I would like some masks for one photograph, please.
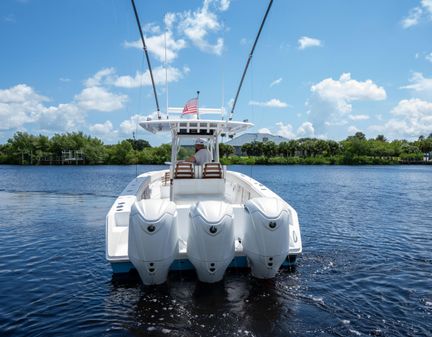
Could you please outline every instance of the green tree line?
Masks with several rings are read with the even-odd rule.
[[[241,148],[241,154],[235,154],[235,148],[227,144],[220,144],[220,155],[222,164],[385,164],[418,162],[423,160],[424,154],[432,151],[432,133],[427,137],[420,136],[417,141],[398,140],[388,141],[382,134],[369,140],[361,131],[341,141],[306,138],[282,142],[278,145],[271,141],[246,143]],[[127,139],[113,145],[106,145],[100,139],[86,135],[81,132],[76,132],[61,134],[56,134],[50,138],[43,135],[33,135],[23,132],[17,132],[6,143],[0,146],[0,164],[19,164],[32,165],[76,163],[83,164],[161,164],[170,160],[171,147],[168,143],[155,147],[150,146],[148,141],[141,139]],[[179,158],[184,159],[193,153],[193,147],[180,149]],[[71,156],[79,161],[67,161]]]

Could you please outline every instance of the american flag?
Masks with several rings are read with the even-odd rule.
[[[196,98],[193,98],[188,101],[187,102],[184,107],[182,114],[197,114],[198,112],[198,97],[194,97]]]

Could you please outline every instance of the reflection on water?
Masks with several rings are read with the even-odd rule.
[[[114,199],[134,176],[135,167],[22,167],[0,166],[0,336],[54,335],[135,336],[242,336],[333,335],[350,336],[365,335],[388,336],[429,335],[432,330],[432,222],[430,185],[432,174],[431,167],[259,167],[239,167],[235,169],[251,175],[278,193],[298,210],[305,252],[294,269],[282,271],[274,280],[256,280],[247,272],[239,270],[229,271],[222,282],[212,285],[200,283],[193,272],[172,272],[166,285],[155,287],[142,287],[137,274],[126,277],[114,277],[105,259],[104,218]],[[154,170],[162,167],[141,167],[140,170]]]

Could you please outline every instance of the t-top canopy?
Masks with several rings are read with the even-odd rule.
[[[254,125],[248,122],[233,121],[215,120],[191,119],[167,119],[165,120],[152,120],[139,123],[141,127],[153,133],[173,131],[178,135],[218,135],[222,133],[233,134],[244,131]]]

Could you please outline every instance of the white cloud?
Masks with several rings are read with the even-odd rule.
[[[123,108],[124,104],[128,99],[127,95],[115,94],[102,87],[93,86],[95,87],[84,88],[81,93],[75,96],[75,100],[80,107],[86,110],[90,110],[101,111],[105,112],[117,110]]]
[[[230,3],[231,0],[220,0],[219,4],[219,8],[221,11],[225,11],[229,9]]]
[[[430,78],[424,77],[422,73],[416,72],[414,72],[410,80],[411,84],[401,87],[404,89],[408,89],[412,90],[416,92],[420,92],[431,93],[432,95],[432,78]]]
[[[40,130],[73,130],[84,123],[84,117],[82,112],[74,103],[64,104],[60,104],[57,106],[45,106],[44,102],[48,102],[48,98],[37,94],[33,88],[25,84],[20,84],[8,89],[0,90],[0,129],[4,130],[20,128],[27,124],[34,124]]]
[[[312,123],[308,122],[304,122],[297,130],[297,137],[314,137],[315,135],[315,130]]]
[[[113,81],[112,84],[118,87],[129,88],[134,88],[142,86],[151,86],[151,81],[150,74],[148,70],[143,73],[138,71],[133,77],[128,75],[116,77]],[[186,74],[190,71],[188,67],[184,67],[182,70],[174,67],[167,67],[167,78],[168,82],[176,82],[183,78]],[[165,72],[165,68],[161,67],[156,67],[153,71],[153,75],[156,85],[165,83],[166,74]]]
[[[318,39],[305,36],[302,37],[298,39],[298,48],[301,50],[311,47],[318,47],[322,46],[322,42]]]
[[[182,13],[177,13],[175,17],[179,19],[178,30],[183,34],[198,48],[202,51],[212,53],[219,55],[222,53],[224,43],[223,38],[217,38],[215,42],[211,43],[207,40],[209,34],[217,32],[222,29],[222,25],[218,19],[217,12],[227,10],[229,6],[229,1],[220,1],[204,0],[203,6],[195,11],[186,11]],[[211,7],[215,10],[213,12]]]
[[[265,102],[251,101],[249,101],[249,105],[264,107],[273,108],[284,108],[288,107],[288,104],[277,99],[273,98]]]
[[[421,0],[421,4],[423,7],[427,12],[430,16],[431,19],[432,17],[432,0]]]
[[[272,82],[271,81],[270,87],[272,87],[281,83],[282,82],[282,78],[279,78],[277,79]]]
[[[97,123],[90,126],[89,129],[93,134],[100,135],[106,135],[111,133],[114,131],[112,122],[108,120],[103,123]]]
[[[73,103],[67,103],[65,104],[60,104],[57,106],[53,106],[45,108],[40,111],[36,114],[37,118],[36,118],[35,122],[37,122],[37,127],[41,130],[68,131],[74,131],[81,127],[85,125],[85,117],[84,113],[78,106]]]
[[[368,80],[361,82],[351,79],[351,73],[343,73],[337,81],[331,78],[327,78],[316,84],[311,86],[311,91],[319,96],[322,100],[330,102],[335,104],[338,110],[342,112],[350,112],[352,109],[350,102],[362,100],[382,100],[386,99],[386,93],[383,87],[378,86],[370,80]]]
[[[347,122],[344,119],[346,115],[352,112],[352,102],[357,101],[377,101],[386,99],[386,91],[371,80],[359,81],[351,79],[351,73],[343,73],[338,80],[330,78],[325,79],[318,83],[311,86],[312,95],[306,104],[310,111],[309,117],[320,134],[324,133],[326,127],[334,125],[340,125]]]
[[[127,135],[131,135],[134,131],[135,133],[138,127],[139,129],[139,123],[142,122],[146,121],[148,118],[153,119],[157,119],[157,112],[153,112],[153,113],[147,116],[135,114],[128,119],[121,122],[120,126],[120,130],[123,134]]]
[[[113,77],[115,73],[115,69],[112,67],[108,68],[105,68],[97,72],[96,74],[84,81],[84,85],[87,87],[91,87],[98,86],[102,84],[107,82],[112,81],[112,77]]]
[[[422,17],[423,11],[420,7],[416,7],[411,9],[407,17],[402,20],[401,23],[403,27],[404,28],[408,28],[417,25]]]
[[[372,130],[382,132],[394,137],[400,137],[398,136],[416,138],[422,135],[428,135],[432,129],[432,102],[425,101],[417,98],[405,99],[400,101],[397,106],[393,108],[391,112],[395,117],[391,119],[383,125],[374,125],[369,128]]]
[[[296,134],[294,133],[292,125],[288,123],[286,124],[285,124],[282,122],[277,122],[276,125],[277,129],[276,134],[283,137],[288,138],[296,138]]]
[[[426,60],[432,63],[432,52],[428,54],[425,56],[425,58]]]
[[[310,138],[315,137],[315,130],[312,123],[308,122],[306,122],[302,123],[295,131],[292,125],[288,123],[286,124],[282,122],[277,122],[276,125],[276,129],[275,134],[283,137],[291,139],[298,138]],[[271,130],[266,129],[266,130],[270,131]],[[269,132],[267,133],[271,133],[273,132]]]
[[[33,122],[37,119],[37,114],[45,108],[43,102],[47,101],[47,98],[36,93],[33,88],[25,84],[20,84],[8,89],[0,90],[0,130],[4,130],[21,127],[25,124]]]
[[[430,21],[432,18],[432,0],[421,0],[420,2],[420,6],[417,6],[413,8],[409,11],[408,16],[401,21],[401,24],[403,28],[409,28],[417,25],[421,22],[423,18],[428,18]]]
[[[166,44],[166,59],[168,63],[169,63],[176,59],[180,50],[184,49],[186,46],[186,41],[182,39],[175,40],[171,31],[166,31],[168,32],[148,37],[145,37],[146,41],[146,45],[150,53],[152,53],[160,62],[164,62],[165,58],[165,42]],[[126,41],[124,43],[124,47],[129,48],[133,48],[142,49],[143,47],[140,39],[132,42]]]
[[[270,129],[266,128],[261,128],[258,130],[258,133],[272,134],[271,133]]]
[[[355,126],[352,125],[348,127],[347,131],[350,135],[354,135],[356,133],[361,131]]]
[[[362,114],[358,114],[360,115],[349,115],[349,119],[353,120],[354,121],[359,121],[366,120],[370,119],[370,116],[368,115]]]

